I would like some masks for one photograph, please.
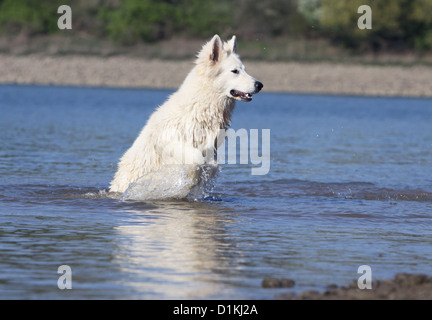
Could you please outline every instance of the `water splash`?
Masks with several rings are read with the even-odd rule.
[[[80,195],[78,196],[84,198],[89,199],[93,199],[110,198],[114,198],[113,193],[109,192],[109,190],[107,189],[104,189],[100,190],[87,192],[82,195]]]
[[[123,201],[130,200],[137,200],[141,201],[156,200],[186,199],[192,201],[203,199],[208,196],[209,188],[213,188],[213,177],[217,170],[217,165],[204,165],[200,166],[192,165],[166,165],[159,170],[145,175],[129,186],[128,188],[118,199]]]

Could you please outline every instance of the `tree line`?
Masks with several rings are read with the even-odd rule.
[[[216,1],[200,0],[78,0],[71,1],[45,0],[0,0],[0,34],[10,36],[24,34],[30,37],[40,35],[49,35],[59,33],[57,8],[63,4],[70,5],[73,13],[73,28],[70,32],[78,34],[84,33],[94,37],[110,40],[121,45],[131,45],[144,42],[154,42],[175,37],[206,38],[217,32],[222,36],[228,36],[234,33],[246,40],[289,37],[306,38],[327,38],[346,47],[361,50],[398,50],[413,49],[421,51],[432,50],[432,0],[259,0],[220,0]],[[360,30],[357,26],[358,13],[357,8],[361,5],[369,5],[372,10],[372,30]]]

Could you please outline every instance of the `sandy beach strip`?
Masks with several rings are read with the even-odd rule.
[[[141,88],[161,88],[174,89],[180,85],[193,65],[193,61],[180,61],[148,60],[125,56],[100,57],[92,56],[46,56],[35,54],[23,56],[0,55],[0,83],[7,84],[71,85],[78,86],[126,87]],[[264,83],[264,91],[269,92],[309,93],[355,95],[418,97],[432,97],[432,67],[420,65],[408,66],[390,66],[338,64],[323,62],[315,63],[281,62],[243,61],[249,73]]]

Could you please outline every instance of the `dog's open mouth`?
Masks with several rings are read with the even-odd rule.
[[[252,95],[251,93],[247,93],[236,90],[234,90],[234,89],[230,91],[230,94],[235,98],[239,98],[243,101],[248,102],[252,101]]]

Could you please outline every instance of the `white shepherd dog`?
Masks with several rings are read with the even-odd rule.
[[[188,191],[198,183],[203,165],[214,164],[215,149],[224,141],[220,137],[220,132],[229,126],[232,113],[234,109],[236,100],[248,102],[252,100],[252,95],[257,93],[263,88],[263,84],[247,74],[237,52],[236,36],[227,42],[223,42],[216,34],[209,42],[205,44],[197,56],[196,64],[177,91],[170,96],[150,117],[136,140],[120,160],[117,171],[110,187],[110,191],[123,193],[142,177],[159,171],[163,168],[175,165],[188,165],[189,174],[194,182],[188,186]],[[166,171],[163,178],[169,181],[171,177],[172,171]],[[178,196],[182,197],[188,194],[183,192]]]

